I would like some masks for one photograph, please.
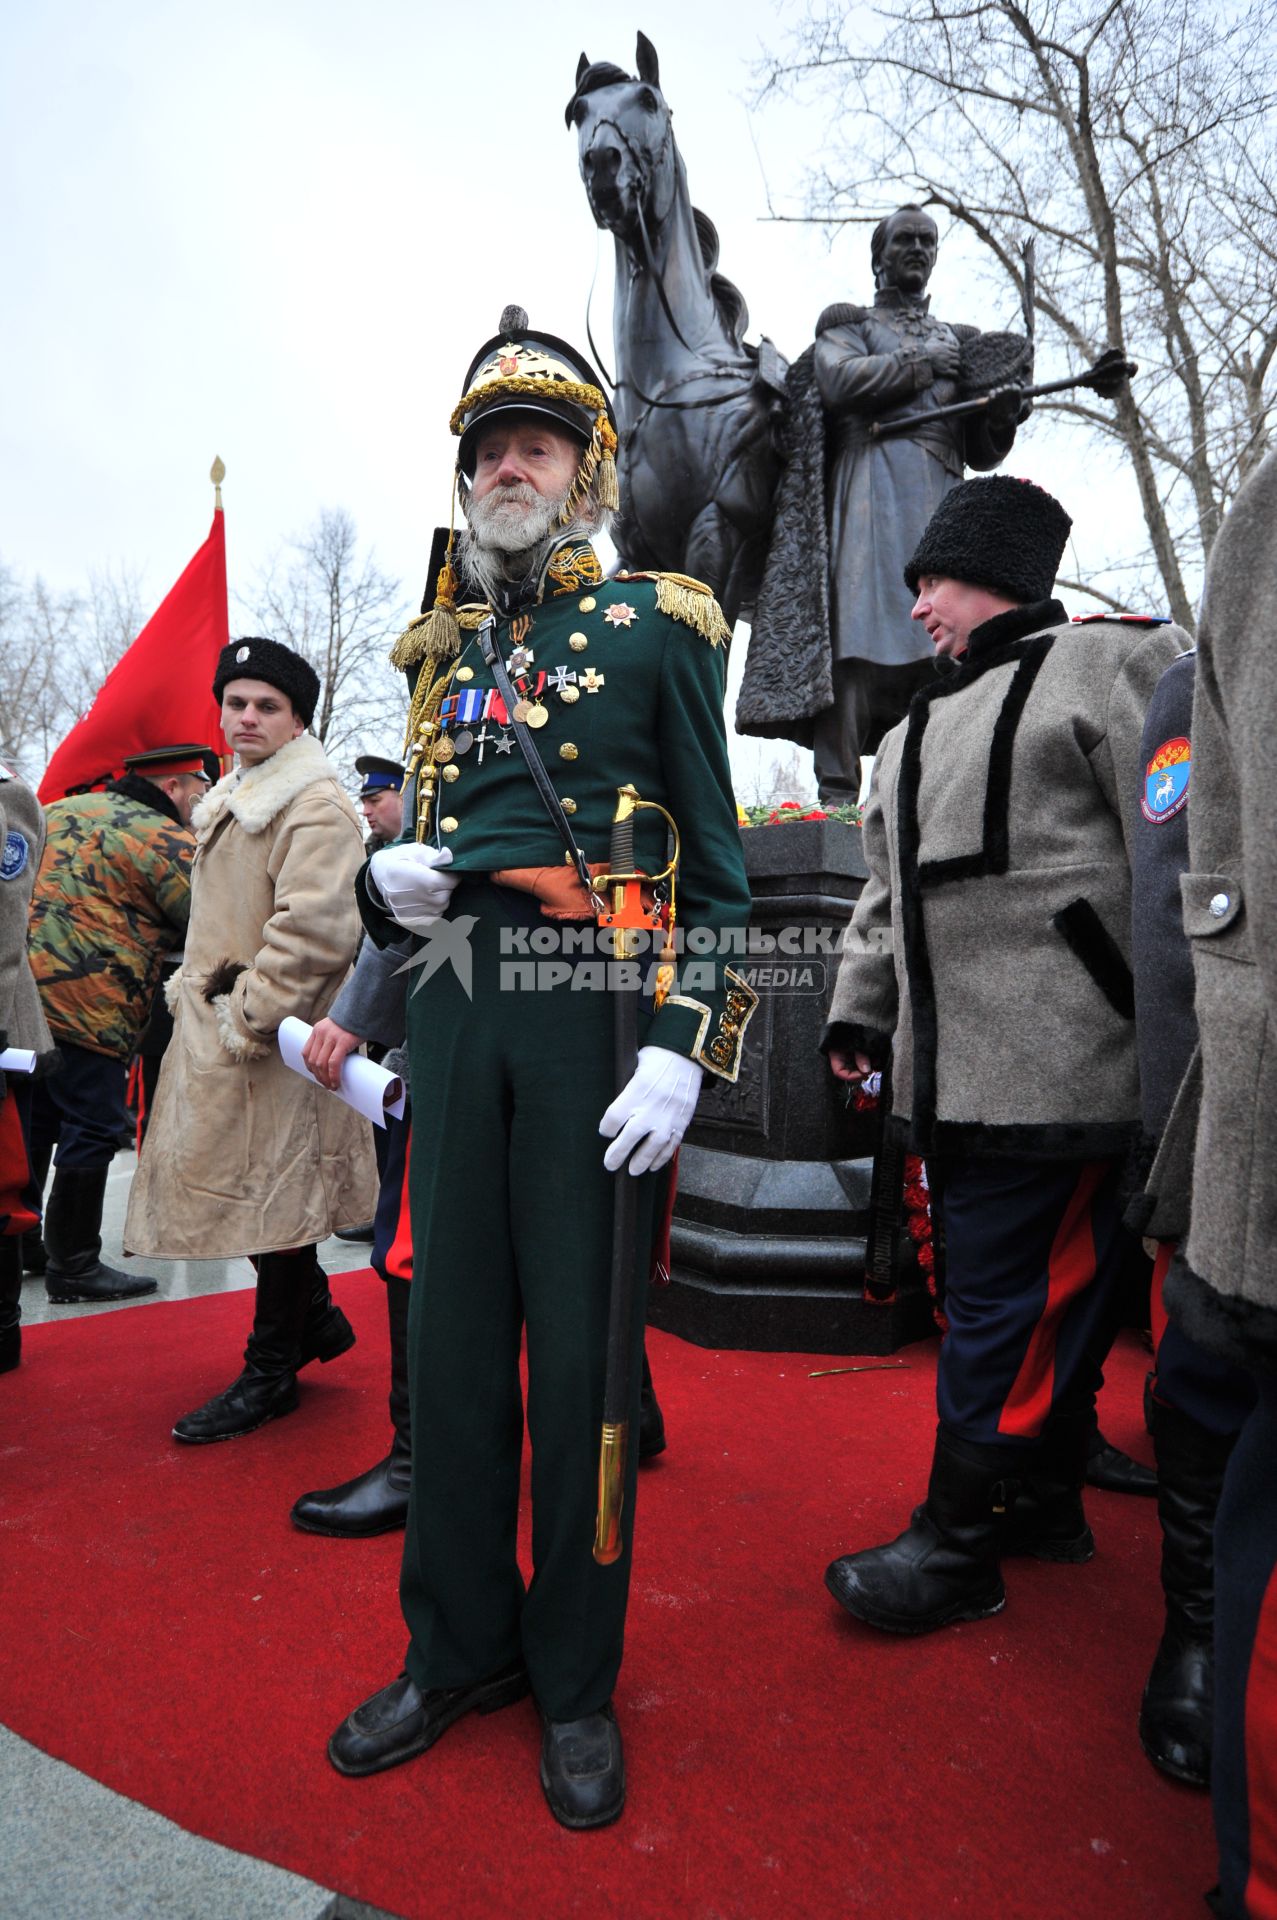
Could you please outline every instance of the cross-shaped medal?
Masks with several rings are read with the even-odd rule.
[[[474,736],[477,749],[477,765],[483,765],[486,747],[496,742],[498,735],[491,733],[485,722]]]
[[[596,693],[605,683],[605,676],[591,667],[579,676],[579,684],[590,694]]]
[[[535,660],[533,648],[520,645],[515,647],[505,664],[507,672],[512,679],[525,673]]]
[[[548,685],[550,691],[557,693],[562,693],[567,685],[576,682],[577,676],[575,672],[561,666],[551,670]]]

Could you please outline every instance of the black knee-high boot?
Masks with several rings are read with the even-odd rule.
[[[1043,1433],[1037,1456],[1029,1461],[1003,1535],[1000,1550],[1003,1557],[1026,1556],[1047,1562],[1081,1564],[1094,1556],[1095,1542],[1085,1514],[1082,1495],[1093,1427],[1093,1416],[1086,1410],[1053,1413]]]
[[[19,1365],[21,1350],[21,1305],[22,1260],[19,1234],[0,1236],[0,1373],[14,1369]]]
[[[1214,1688],[1214,1525],[1226,1467],[1236,1437],[1216,1435],[1181,1410],[1154,1402],[1152,1426],[1158,1473],[1158,1505],[1162,1534],[1162,1579],[1166,1608],[1165,1628],[1144,1692],[1139,1721],[1140,1742],[1153,1763],[1173,1778],[1202,1788],[1209,1785]]]
[[[353,1328],[343,1311],[333,1300],[328,1276],[316,1256],[312,1256],[313,1268],[310,1299],[300,1340],[298,1364],[300,1370],[316,1358],[325,1364],[349,1350],[355,1344],[356,1338]]]
[[[368,1471],[334,1488],[303,1494],[291,1509],[291,1519],[299,1529],[336,1537],[365,1538],[405,1527],[411,1478],[411,1437],[409,1419],[407,1332],[410,1283],[390,1274],[386,1278],[391,1360],[391,1384],[389,1404],[393,1435],[390,1452]]]
[[[971,1441],[938,1428],[927,1499],[914,1512],[909,1528],[892,1543],[837,1558],[826,1571],[826,1586],[840,1604],[860,1620],[887,1631],[916,1634],[961,1621],[979,1619],[1000,1611],[1006,1602],[998,1561],[1002,1530],[1019,1483],[1032,1459],[1024,1450]]]
[[[101,1224],[109,1166],[90,1168],[57,1168],[44,1211],[43,1242],[47,1257],[45,1284],[50,1302],[113,1301],[147,1295],[157,1290],[158,1281],[143,1275],[132,1276],[101,1262]]]
[[[313,1248],[258,1255],[254,1321],[245,1351],[243,1371],[229,1387],[200,1408],[178,1420],[173,1429],[173,1438],[191,1445],[239,1437],[298,1407],[297,1372],[301,1336],[311,1301]]]

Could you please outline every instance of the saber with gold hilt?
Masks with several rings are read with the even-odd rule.
[[[611,932],[613,962],[628,963],[640,950],[643,935],[665,932],[654,993],[657,1007],[666,999],[674,978],[673,928],[676,915],[675,886],[681,850],[677,826],[663,806],[641,800],[633,785],[619,787],[609,849],[610,872],[594,878],[598,926]],[[628,1453],[635,1289],[638,1283],[637,1206],[634,1179],[623,1164],[615,1174],[610,1298],[605,1383],[598,1469],[598,1498],[593,1556],[602,1565],[614,1564],[624,1549],[621,1521]],[[614,993],[614,1068],[617,1093],[627,1087],[637,1067],[638,995],[624,975],[619,976]],[[651,876],[635,870],[634,815],[643,808],[662,813],[673,834],[672,858],[662,872]],[[664,882],[669,886],[666,902],[659,902],[651,891]]]

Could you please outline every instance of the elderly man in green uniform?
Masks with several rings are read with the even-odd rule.
[[[540,1779],[554,1817],[574,1829],[617,1819],[626,1795],[621,1740],[611,1701],[621,1660],[630,1566],[635,1460],[626,1465],[623,1551],[610,1565],[592,1555],[608,1324],[614,1199],[624,1181],[638,1213],[636,1272],[647,1273],[663,1168],[690,1120],[705,1072],[734,1080],[754,994],[720,957],[749,911],[722,720],[726,624],[707,590],[672,576],[604,576],[591,542],[616,504],[613,421],[593,371],[576,351],[507,308],[499,332],[474,358],[452,421],[467,531],[442,572],[435,607],[405,633],[395,652],[414,682],[408,744],[416,779],[416,836],[373,857],[361,881],[366,924],[377,943],[413,928],[420,983],[407,1004],[414,1118],[410,1202],[417,1263],[409,1330],[414,1469],[400,1594],[410,1635],[405,1673],[355,1710],[333,1735],[328,1754],[341,1772],[367,1774],[422,1753],[465,1712],[490,1712],[532,1691],[543,1716]],[[589,938],[594,914],[580,870],[606,868],[619,787],[668,809],[681,835],[677,918],[713,956],[682,966],[672,991],[641,1004],[636,1068],[620,1087],[613,1056],[614,994],[587,990],[607,966],[540,960],[564,929]],[[521,1442],[520,1339],[526,1325],[532,1473],[532,1581],[526,1588],[515,1556]],[[642,810],[633,824],[636,866],[653,876],[666,866],[666,827],[659,812]],[[639,1286],[629,1330],[628,1412],[637,1428],[644,1308]]]

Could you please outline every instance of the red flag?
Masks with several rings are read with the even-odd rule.
[[[220,709],[211,692],[218,655],[229,639],[223,511],[216,509],[209,536],[147,624],[114,667],[87,712],[57,748],[41,782],[38,797],[44,805],[65,796],[69,789],[90,786],[121,773],[126,756],[169,745],[195,743],[209,746],[222,757],[230,753],[220,725]]]

